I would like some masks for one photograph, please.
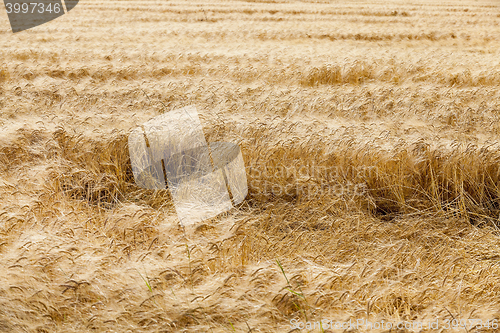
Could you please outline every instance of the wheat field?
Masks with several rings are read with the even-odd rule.
[[[343,332],[324,326],[300,329],[290,323],[360,320],[395,322],[442,321],[481,319],[483,323],[500,319],[500,98],[500,3],[493,1],[303,1],[281,0],[213,1],[110,1],[82,0],[75,9],[55,21],[12,35],[5,10],[0,13],[0,332]],[[197,106],[208,141],[228,141],[240,144],[247,169],[249,193],[245,201],[233,210],[190,227],[181,228],[168,190],[144,190],[135,185],[126,140],[132,129],[159,114],[189,105]],[[385,329],[351,328],[350,332],[496,331],[495,327],[476,326]]]

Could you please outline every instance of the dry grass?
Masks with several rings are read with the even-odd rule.
[[[500,319],[499,259],[500,175],[500,105],[497,86],[500,82],[498,5],[490,2],[400,2],[270,1],[142,2],[82,0],[75,10],[53,22],[22,33],[11,35],[5,16],[0,26],[0,295],[0,332],[290,332],[290,319],[302,321],[368,319],[386,321],[452,319]],[[192,104],[198,107],[208,141],[230,141],[240,144],[247,167],[249,196],[238,208],[185,230],[179,227],[169,192],[144,190],[134,186],[126,140],[131,129],[165,110]]]

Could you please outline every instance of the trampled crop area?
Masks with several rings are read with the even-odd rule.
[[[81,1],[70,13],[38,27],[13,35],[3,8],[0,19],[0,332],[289,332],[319,321],[424,322],[440,320],[440,326],[429,331],[447,330],[444,323],[466,323],[468,332],[493,331],[500,316],[500,98],[500,3],[493,1],[227,1]],[[229,212],[184,229],[180,227],[168,190],[144,190],[135,185],[127,145],[129,131],[161,113],[189,105],[197,106],[207,140],[235,142],[241,147],[247,170],[249,193],[245,201]],[[336,328],[316,326],[303,332],[340,332]],[[369,331],[361,325],[351,331]]]

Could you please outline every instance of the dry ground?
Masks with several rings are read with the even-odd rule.
[[[493,1],[264,1],[82,1],[73,11],[57,20],[24,32],[12,34],[3,9],[0,19],[0,332],[289,332],[291,321],[346,320],[412,321],[458,319],[499,319],[500,295],[500,155],[497,142],[500,134],[500,3]],[[142,190],[134,185],[128,157],[127,135],[132,128],[167,110],[192,104],[197,105],[209,141],[225,140],[240,143],[248,169],[249,196],[238,209],[185,230],[180,228],[168,192]],[[468,332],[487,330],[467,327]]]

